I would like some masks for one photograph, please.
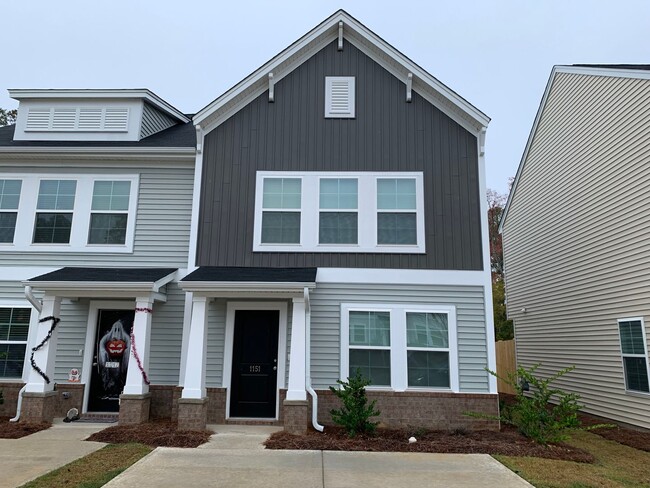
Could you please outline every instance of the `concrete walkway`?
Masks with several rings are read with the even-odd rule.
[[[19,439],[0,439],[0,488],[14,488],[99,449],[105,445],[104,443],[82,441],[93,433],[107,428],[111,424],[87,423],[63,423],[59,418],[50,428]]]
[[[105,488],[158,488],[188,486],[230,488],[245,487],[322,488],[437,487],[454,488],[481,487],[520,488],[532,486],[488,455],[443,454],[265,450],[261,443],[277,428],[242,426],[209,426],[218,433],[206,444],[197,449],[158,448],[107,484]]]

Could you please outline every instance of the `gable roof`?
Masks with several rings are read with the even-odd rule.
[[[582,75],[601,76],[631,78],[650,79],[650,65],[636,64],[611,64],[607,65],[587,64],[576,64],[572,65],[555,65],[552,70],[543,95],[521,159],[503,212],[499,224],[499,232],[501,233],[505,224],[511,204],[516,192],[520,178],[522,173],[547,100],[549,94],[554,80],[557,73],[568,73]]]
[[[338,38],[340,22],[344,38],[396,77],[406,83],[408,74],[412,73],[412,89],[464,127],[475,133],[486,127],[490,121],[489,117],[367,28],[343,10],[339,10],[232,88],[227,91],[197,113],[193,118],[194,124],[208,132],[235,113],[252,100],[269,89],[269,73],[273,73],[273,82],[277,83],[327,44]]]

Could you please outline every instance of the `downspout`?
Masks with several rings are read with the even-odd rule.
[[[25,286],[25,296],[32,306],[40,313],[42,310],[42,304],[33,294],[31,286]],[[17,403],[16,415],[8,421],[15,422],[19,421],[21,413],[22,401],[22,396],[26,389],[27,385],[26,383],[20,390],[18,394]]]
[[[305,367],[306,383],[306,388],[312,399],[312,425],[314,429],[320,432],[324,432],[324,426],[318,423],[317,416],[318,398],[316,393],[311,384],[311,373],[310,360],[311,352],[310,329],[311,316],[309,294],[309,289],[305,286],[304,291],[306,319],[305,344],[305,359],[306,363]]]

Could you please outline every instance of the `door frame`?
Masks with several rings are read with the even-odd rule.
[[[232,373],[233,345],[234,339],[235,313],[238,310],[275,310],[279,311],[278,345],[278,360],[277,383],[275,416],[273,420],[279,419],[279,390],[285,388],[286,370],[287,329],[288,327],[288,302],[228,302],[227,304],[224,350],[224,359],[222,381],[222,387],[226,389],[226,409],[225,418],[230,419],[230,400]]]
[[[83,354],[84,353],[80,383],[84,385],[84,393],[82,407],[82,413],[87,413],[91,378],[92,363],[95,347],[99,310],[103,309],[118,310],[133,310],[135,307],[135,300],[103,300],[101,301],[90,301],[89,305],[86,338]]]

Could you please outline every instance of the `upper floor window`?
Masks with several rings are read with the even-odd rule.
[[[623,319],[618,321],[622,356],[625,378],[626,390],[645,393],[650,393],[650,386],[648,366],[648,356],[646,346],[646,340],[644,326],[642,319]]]
[[[424,253],[424,203],[422,173],[381,173],[359,172],[336,173],[294,172],[258,172],[257,176],[254,233],[254,251],[288,252],[339,252]]]
[[[23,175],[0,181],[0,243],[14,251],[59,251],[131,252],[134,237],[138,179],[136,175],[118,176],[77,175],[63,179],[45,175]]]
[[[22,182],[21,180],[0,179],[0,243],[9,243],[13,242],[17,218]]]

